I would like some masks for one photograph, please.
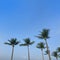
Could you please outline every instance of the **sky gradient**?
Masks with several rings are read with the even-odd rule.
[[[42,41],[41,39],[39,40],[38,38],[34,37],[39,34],[39,30],[40,31],[44,28],[50,29],[50,35],[49,33],[50,39],[48,41],[49,49],[50,47],[51,52],[55,50],[56,48],[60,46],[60,1],[58,0],[1,0],[0,3],[0,52],[1,50],[0,55],[0,60],[8,60],[10,59],[11,51],[11,47],[9,46],[4,45],[4,41],[5,43],[8,39],[12,38],[16,38],[22,43],[23,43],[23,39],[28,37],[33,41],[35,41],[35,44],[31,46],[30,47],[31,60],[40,60],[41,58],[41,51],[35,47],[38,42]],[[15,47],[14,56],[14,60],[26,60],[27,58],[27,48],[25,47],[21,47],[17,46]],[[46,58],[45,60],[49,58],[47,56],[44,58]],[[55,58],[51,59],[53,60]]]

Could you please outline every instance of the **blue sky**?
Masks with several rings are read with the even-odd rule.
[[[41,53],[40,50],[36,49],[36,47],[35,47],[37,43],[41,41],[42,40],[37,39],[39,38],[34,37],[34,36],[39,34],[39,30],[40,32],[43,28],[47,28],[50,29],[50,33],[49,36],[50,34],[50,39],[48,41],[51,52],[55,50],[59,45],[60,47],[60,1],[58,0],[1,0],[0,3],[0,49],[1,51],[0,56],[0,60],[10,59],[11,51],[11,47],[7,46],[3,44],[4,42],[11,38],[15,38],[15,37],[22,43],[24,38],[30,37],[32,41],[33,40],[36,41],[35,44],[30,47],[31,57],[32,60],[38,60],[42,57],[40,57]],[[14,59],[18,59],[25,60],[27,59],[27,49],[26,47],[22,47],[16,46],[15,48]],[[48,58],[46,55],[46,59]],[[40,55],[39,53],[40,51]]]

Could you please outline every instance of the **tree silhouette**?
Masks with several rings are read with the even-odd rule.
[[[40,31],[40,34],[37,34],[39,35],[35,37],[38,37],[40,39],[44,39],[46,44],[46,47],[48,52],[49,60],[51,60],[50,51],[48,45],[47,40],[49,37],[49,29],[43,29],[41,33]]]
[[[30,38],[26,38],[25,40],[24,38],[24,44],[20,44],[20,46],[27,46],[28,52],[28,60],[30,60],[30,56],[29,45],[31,45],[35,42],[33,40],[31,43]]]
[[[57,59],[55,60],[59,60],[58,59],[59,56],[57,51],[55,51],[52,53],[52,57],[53,56]]]
[[[44,44],[45,43],[42,42],[38,43],[36,47],[40,49],[41,49],[42,55],[42,60],[44,60],[44,57],[43,50],[45,47],[44,48]]]
[[[13,60],[13,56],[14,50],[14,46],[19,44],[19,40],[18,42],[16,38],[12,38],[11,40],[7,40],[9,41],[4,43],[4,44],[12,46],[12,49],[11,60]]]

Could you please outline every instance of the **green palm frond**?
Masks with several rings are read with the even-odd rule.
[[[39,35],[38,36],[34,36],[40,39],[43,39],[43,37]]]
[[[40,31],[40,35],[39,33],[38,36],[35,36],[41,39],[48,39],[49,38],[48,33],[49,35],[49,29],[43,29],[41,33]]]
[[[44,49],[45,47],[43,42],[39,42],[41,43],[38,43],[36,47],[40,49]]]
[[[58,51],[54,51],[52,54],[52,56],[57,57],[59,56],[57,52]]]
[[[20,46],[27,46],[27,44],[20,44]]]
[[[46,50],[44,55],[47,55],[48,54],[48,50]]]
[[[31,44],[30,45],[34,44],[36,42],[33,41],[29,43]]]
[[[11,43],[6,42],[3,44],[10,45],[11,45]]]
[[[31,45],[35,42],[33,40],[31,43],[30,38],[26,38],[25,40],[24,38],[24,44],[20,44],[20,46],[26,46]]]
[[[19,44],[21,42],[17,41],[16,41],[15,45]]]
[[[30,38],[26,38],[25,40],[24,38],[24,42],[27,44],[31,43],[30,42]]]
[[[15,44],[17,41],[17,39],[15,38],[13,38],[9,41],[13,44]]]
[[[8,42],[3,43],[5,44],[10,45],[14,45],[12,46],[19,44],[19,40],[18,42],[16,38],[11,38],[13,39],[8,40]]]

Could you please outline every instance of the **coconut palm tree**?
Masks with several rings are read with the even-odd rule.
[[[38,37],[40,39],[44,39],[46,44],[46,47],[48,52],[49,60],[51,60],[50,51],[48,45],[47,40],[49,37],[48,33],[49,35],[49,29],[43,29],[41,33],[37,36],[35,37]]]
[[[36,47],[40,49],[41,49],[42,55],[42,60],[44,60],[44,57],[43,50],[45,47],[43,42],[39,42],[41,43],[38,43]]]
[[[19,40],[18,42],[16,38],[12,38],[11,40],[7,40],[9,41],[4,43],[4,44],[12,46],[12,49],[11,60],[13,60],[13,59],[14,47],[15,45],[19,44]]]
[[[55,60],[59,60],[58,59],[59,56],[57,51],[55,51],[52,53],[52,57],[53,56],[57,59]]]
[[[28,52],[28,60],[30,60],[30,56],[29,45],[31,45],[35,42],[33,40],[31,43],[30,38],[26,38],[25,40],[24,38],[24,44],[20,44],[20,46],[27,46]]]

